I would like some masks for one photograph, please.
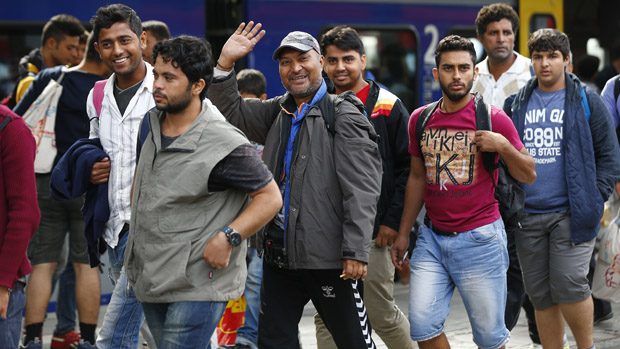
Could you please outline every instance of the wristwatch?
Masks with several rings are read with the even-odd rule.
[[[227,226],[223,228],[222,229],[222,230],[225,234],[228,240],[228,241],[231,246],[235,247],[239,246],[242,240],[240,233],[234,229],[231,228]]]

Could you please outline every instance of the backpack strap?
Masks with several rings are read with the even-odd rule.
[[[491,106],[486,103],[478,93],[475,93],[474,96],[475,113],[476,125],[476,129],[479,130],[493,131],[492,124],[492,113]],[[498,165],[495,161],[496,153],[494,152],[482,152],[483,165],[488,172],[493,176],[495,169],[497,169]]]
[[[139,160],[141,150],[147,138],[150,131],[150,120],[149,116],[150,112],[149,110],[144,116],[143,119],[140,124],[140,130],[138,136],[138,145],[136,155],[136,164]]]
[[[437,101],[429,104],[425,108],[421,113],[417,119],[415,132],[418,143],[420,143],[424,129],[429,121],[430,117],[436,110],[440,106],[441,99]]]
[[[95,84],[93,88],[93,100],[94,106],[96,110],[97,116],[99,118],[101,113],[102,107],[102,103],[104,96],[104,88],[107,81],[107,78],[106,80],[102,80],[95,82]]]
[[[585,87],[583,87],[580,92],[580,93],[582,97],[581,103],[585,113],[586,117],[586,119],[588,122],[589,124],[591,113],[591,112],[588,101],[587,96],[585,91]],[[616,86],[618,86],[617,79],[616,81]]]
[[[0,123],[0,131],[2,131],[8,124],[8,123],[12,121],[12,118],[8,116],[6,116],[4,120],[1,122]]]
[[[57,83],[60,85],[64,77],[66,72],[67,72],[68,68],[67,69],[64,65],[61,69],[61,72],[59,76],[56,80]]]
[[[327,98],[324,98],[325,101],[326,102],[318,107],[321,108],[321,113],[325,123],[327,130],[333,138],[335,134],[335,110],[336,100],[337,96],[327,93]]]
[[[368,116],[365,110],[364,106],[361,102],[355,95],[352,91],[347,91],[337,95],[326,93],[326,98],[323,98],[320,104],[318,105],[321,110],[321,113],[326,125],[328,131],[332,137],[335,135],[335,116],[338,111],[338,105],[344,100],[346,100],[353,104],[356,108],[368,118]]]

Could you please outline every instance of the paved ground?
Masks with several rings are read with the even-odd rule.
[[[472,349],[476,348],[472,341],[470,325],[460,297],[456,292],[451,305],[451,313],[448,318],[445,327],[452,348],[463,349]],[[618,315],[612,319],[595,326],[594,333],[595,342],[597,349],[614,348],[620,348],[620,304],[613,304],[614,313]],[[302,339],[303,349],[316,349],[313,320],[314,308],[310,303],[306,308],[300,326],[300,331]],[[523,313],[517,325],[511,334],[511,339],[508,344],[508,348],[529,348],[531,343],[529,339],[525,317]],[[408,304],[408,287],[403,285],[396,285],[395,297],[400,308],[407,314]],[[44,327],[44,348],[49,348],[52,332],[56,322],[55,314],[50,313]],[[378,348],[387,348],[377,335],[372,335]],[[577,348],[569,329],[567,327],[567,334],[571,348]],[[99,324],[101,324],[106,307],[101,307]]]

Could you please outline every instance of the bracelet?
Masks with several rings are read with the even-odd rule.
[[[233,61],[233,65],[230,67],[225,67],[219,63],[219,59],[216,64],[216,66],[218,66],[223,69],[226,70],[232,70],[234,67],[235,63]]]

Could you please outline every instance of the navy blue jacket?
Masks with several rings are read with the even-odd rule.
[[[106,249],[106,245],[102,237],[107,222],[109,218],[108,189],[108,182],[97,185],[90,183],[91,171],[94,163],[108,156],[103,150],[99,139],[90,139],[86,138],[76,141],[63,156],[53,170],[51,178],[51,196],[53,200],[63,201],[79,197],[86,193],[85,201],[82,210],[85,220],[84,233],[87,241],[90,266],[94,267],[100,264],[99,257]]]
[[[595,238],[600,227],[599,222],[603,213],[604,203],[610,196],[620,178],[620,151],[612,118],[598,94],[586,87],[587,102],[590,108],[591,116],[588,125],[580,91],[585,87],[574,74],[565,73],[566,87],[565,112],[563,122],[563,157],[571,214],[572,243],[578,244]],[[539,85],[535,76],[514,95],[507,98],[503,109],[511,118],[522,140],[523,136],[527,105],[533,91]]]

